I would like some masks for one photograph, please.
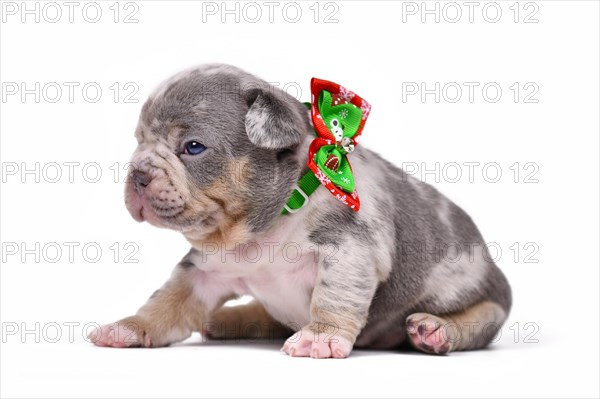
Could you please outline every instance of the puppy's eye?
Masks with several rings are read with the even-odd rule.
[[[187,143],[186,144],[184,150],[185,155],[186,154],[193,155],[197,155],[206,150],[206,147],[202,144],[196,141],[191,141]]]
[[[337,127],[339,123],[337,119],[334,119],[330,122],[333,127]]]

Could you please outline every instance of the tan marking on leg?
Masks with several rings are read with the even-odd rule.
[[[353,344],[364,325],[365,321],[357,317],[357,315],[349,313],[346,314],[329,312],[315,307],[311,308],[311,323],[307,326],[314,334],[336,334],[341,336],[349,341]]]
[[[126,325],[137,334],[138,341],[141,346],[152,347],[164,346],[174,342],[180,341],[190,336],[193,331],[199,331],[203,321],[207,319],[207,308],[193,292],[193,288],[189,281],[185,279],[185,273],[176,273],[173,278],[166,282],[138,311],[135,316],[128,317],[116,323]]]
[[[254,301],[245,305],[230,307],[222,307],[214,312],[210,317],[210,322],[203,325],[203,331],[209,338],[224,339],[263,339],[286,338],[293,332],[271,317],[259,302]]]
[[[508,316],[499,304],[491,301],[485,301],[473,306],[462,312],[448,315],[444,317],[455,323],[461,330],[461,337],[460,342],[456,345],[455,350],[475,349],[484,347],[492,341],[497,333]]]

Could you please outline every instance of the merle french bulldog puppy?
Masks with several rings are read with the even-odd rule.
[[[135,134],[138,143],[126,187],[125,204],[134,219],[181,232],[193,247],[176,266],[169,280],[132,316],[102,327],[89,336],[96,345],[118,347],[159,347],[182,341],[198,330],[212,338],[288,338],[282,349],[287,355],[320,358],[346,358],[354,347],[389,349],[409,343],[420,351],[433,354],[481,348],[491,342],[507,317],[511,304],[511,291],[505,277],[487,255],[484,240],[469,215],[432,187],[410,176],[361,145],[349,156],[362,205],[357,213],[333,197],[323,186],[318,188],[303,208],[292,214],[281,214],[300,177],[305,174],[308,148],[315,135],[309,112],[302,103],[258,78],[233,66],[207,65],[178,74],[161,85],[144,104]],[[244,306],[223,306],[228,299],[250,294],[255,300]]]

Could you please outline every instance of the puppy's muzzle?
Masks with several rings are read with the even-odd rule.
[[[126,186],[126,204],[129,211],[134,218],[139,221],[146,220],[154,224],[160,225],[165,218],[173,218],[184,212],[185,204],[182,195],[167,177],[163,170],[157,169],[148,170],[134,169],[130,171],[128,182]]]

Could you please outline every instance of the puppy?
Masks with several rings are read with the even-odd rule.
[[[198,330],[213,338],[288,338],[282,349],[287,355],[320,358],[346,358],[354,346],[389,350],[407,343],[424,352],[434,354],[481,348],[491,342],[507,317],[511,304],[511,292],[505,277],[487,255],[483,238],[469,216],[434,188],[410,176],[361,145],[349,155],[361,205],[359,213],[337,200],[325,187],[319,187],[299,211],[281,213],[300,178],[308,171],[306,163],[309,146],[316,135],[309,112],[302,103],[258,78],[232,66],[210,64],[176,75],[162,84],[143,106],[135,134],[138,144],[133,156],[125,197],[126,206],[134,219],[181,232],[193,247],[175,268],[170,278],[134,315],[100,328],[89,336],[96,345],[118,347],[159,347],[182,341]],[[255,301],[243,306],[223,307],[225,301],[243,295],[251,295]]]

